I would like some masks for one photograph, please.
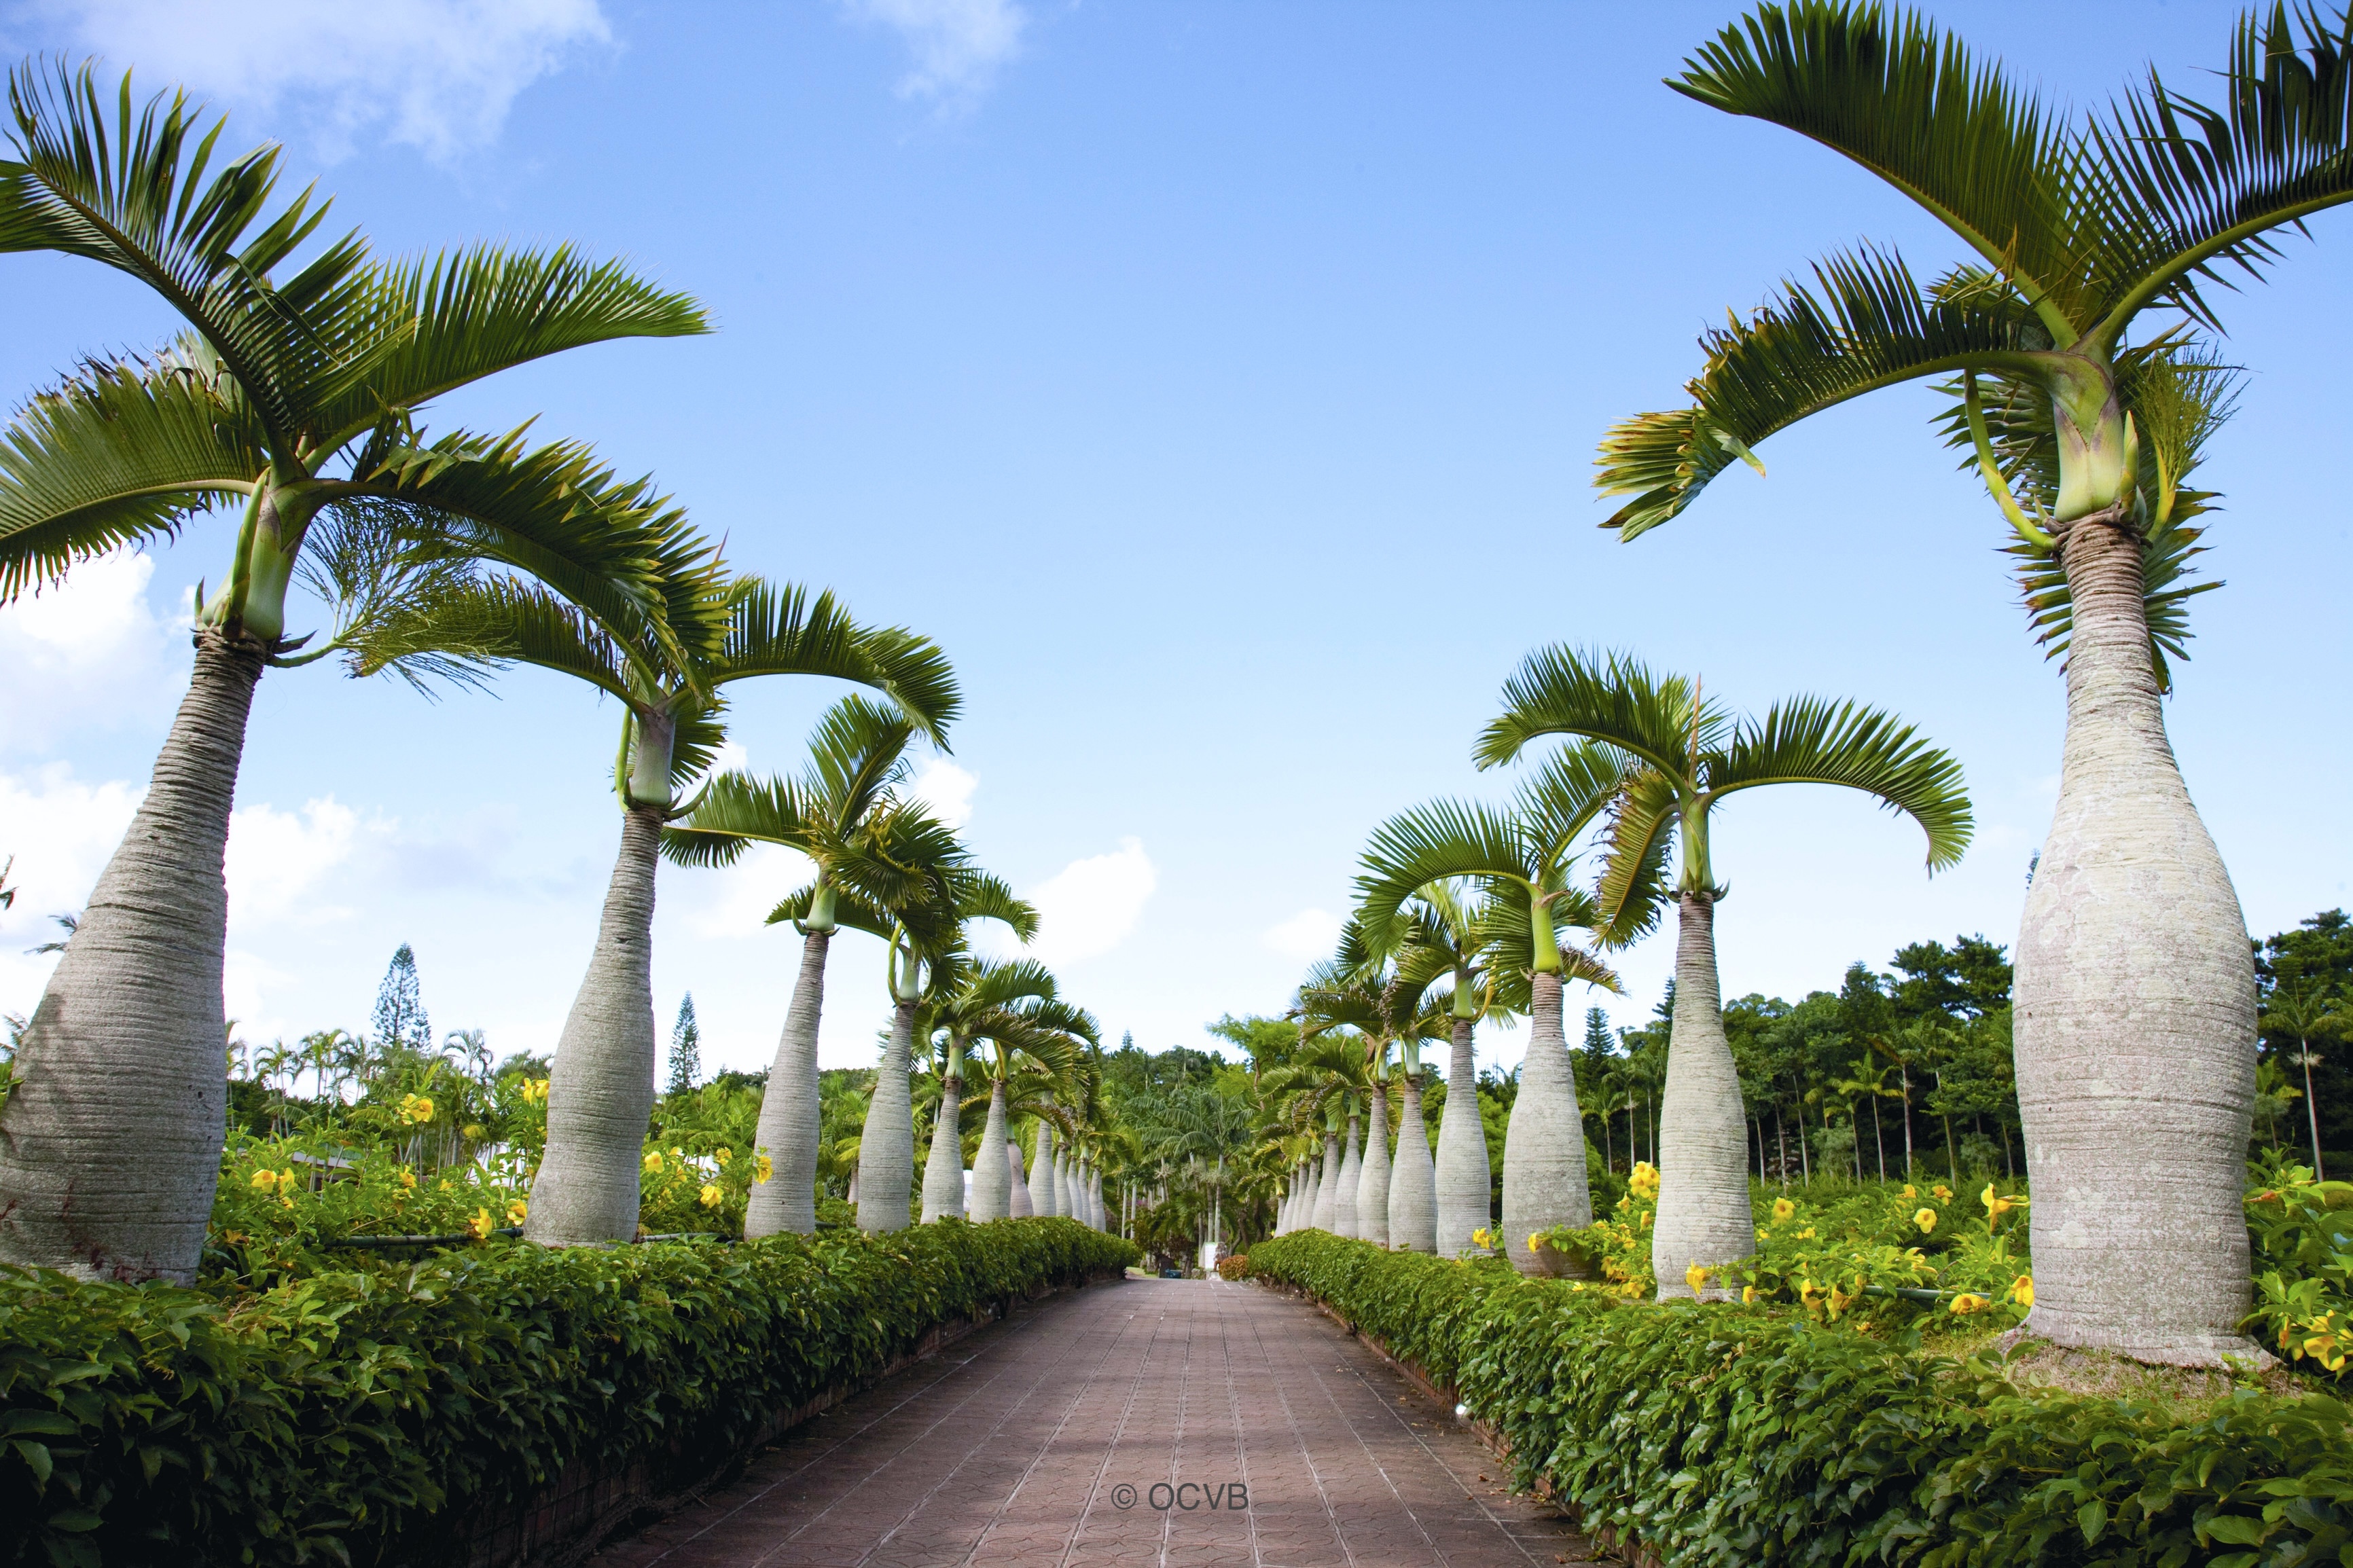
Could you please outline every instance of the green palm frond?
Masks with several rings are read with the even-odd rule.
[[[1529,847],[1510,815],[1484,805],[1440,799],[1395,816],[1375,829],[1359,863],[1356,920],[1368,943],[1377,951],[1393,951],[1402,934],[1397,929],[1403,910],[1420,889],[1455,877],[1488,876],[1526,882],[1536,875]]]
[[[1670,887],[1665,865],[1679,821],[1680,794],[1673,780],[1653,770],[1632,775],[1611,809],[1607,831],[1604,866],[1596,893],[1597,932],[1608,945],[1623,948],[1655,928]]]
[[[1524,899],[1498,900],[1492,905],[1487,921],[1488,944],[1494,956],[1495,1001],[1508,1011],[1524,1014],[1530,1010],[1535,955],[1530,904]],[[1592,896],[1574,888],[1554,895],[1548,905],[1561,962],[1560,975],[1565,984],[1582,981],[1620,994],[1624,986],[1615,972],[1576,940],[1576,933],[1590,932],[1600,923],[1599,905]]]
[[[2085,175],[2080,140],[2059,127],[2034,99],[1916,16],[1861,5],[1799,0],[1763,6],[1701,48],[1669,87],[1717,109],[1785,126],[1843,153],[1913,198],[2049,312],[2054,337],[2070,342],[2102,307],[2081,291],[2085,263],[2080,229]]]
[[[821,716],[809,742],[809,795],[825,803],[827,816],[837,832],[845,833],[875,808],[885,793],[905,782],[908,773],[903,754],[917,728],[901,709],[885,708],[854,693],[839,700]]]
[[[887,942],[892,940],[899,926],[893,913],[851,889],[837,889],[834,914],[836,925],[875,936]],[[813,881],[782,899],[765,918],[766,924],[805,921],[818,889]]]
[[[1823,784],[1858,789],[1917,822],[1928,837],[1927,863],[1932,871],[1957,863],[1972,837],[1973,825],[1960,763],[1893,715],[1850,701],[1835,704],[1811,697],[1775,704],[1762,721],[1746,721],[1724,751],[1708,760],[1707,786],[1711,801],[1741,789],[1780,784]]]
[[[793,780],[762,778],[733,771],[712,777],[702,790],[692,812],[683,821],[663,829],[662,854],[676,864],[706,868],[731,866],[754,843],[766,842],[801,848],[810,837],[814,813]]]
[[[389,346],[316,413],[319,445],[331,450],[370,430],[387,410],[414,408],[438,396],[514,365],[582,346],[629,337],[675,337],[710,331],[701,306],[683,294],[656,289],[614,260],[594,265],[565,245],[548,251],[509,251],[480,245],[460,253],[368,268],[364,277],[369,297],[351,310],[384,323],[372,331]]]
[[[1581,741],[1548,756],[1536,773],[1523,783],[1517,793],[1515,817],[1545,865],[1558,865],[1594,822],[1608,811],[1625,786],[1629,774],[1639,765],[1630,754],[1613,746]]]
[[[16,159],[0,162],[0,250],[52,250],[93,259],[132,275],[157,291],[216,351],[241,385],[273,452],[292,458],[304,411],[290,397],[330,354],[316,326],[325,302],[343,300],[365,255],[355,234],[329,246],[280,290],[268,275],[310,237],[328,210],[306,191],[265,221],[277,182],[277,151],[265,146],[228,162],[207,182],[222,125],[199,126],[201,113],[176,93],[134,106],[130,75],[122,77],[110,113],[90,65],[73,70],[61,62],[47,71],[29,64],[9,73]]]
[[[2010,297],[1994,294],[1944,299],[1922,289],[1898,255],[1867,250],[1815,263],[1813,289],[1789,280],[1778,300],[1703,336],[1704,369],[1688,385],[1692,407],[1637,416],[1612,427],[1601,443],[1595,485],[1604,494],[1634,497],[1602,524],[1629,541],[1680,514],[1715,477],[1737,458],[1759,467],[1752,450],[1771,436],[1822,410],[1884,387],[1971,367],[2031,370],[2034,352],[2049,348],[2050,335]]]
[[[2353,199],[2353,11],[2343,12],[2333,26],[2316,9],[2301,5],[2293,15],[2276,0],[2270,9],[2244,12],[2233,27],[2222,107],[2210,108],[2168,89],[2153,68],[2145,93],[2126,99],[2090,137],[2105,167],[2118,219],[2113,242],[2121,289],[2096,333],[2106,344],[2120,342],[2135,313],[2151,304],[2171,305],[2212,329],[2221,326],[2196,287],[2226,262],[2252,276],[2278,251],[2272,234],[2318,211]]]
[[[389,670],[420,685],[426,673],[472,679],[484,671],[521,663],[574,676],[630,704],[636,701],[627,653],[599,625],[570,603],[536,583],[500,576],[458,584],[425,602],[402,604],[351,632],[343,640],[350,672],[358,678]]]
[[[928,638],[901,626],[868,630],[863,634],[866,651],[879,674],[873,684],[898,703],[918,724],[926,739],[944,752],[948,750],[944,731],[962,712],[960,689],[944,654]]]
[[[1504,712],[1483,731],[1472,752],[1476,764],[1485,769],[1514,760],[1530,742],[1546,735],[1565,734],[1603,743],[1668,773],[1688,773],[1694,753],[1715,749],[1730,731],[1731,722],[1719,703],[1703,700],[1692,682],[1682,676],[1660,676],[1638,661],[1616,653],[1585,652],[1556,645],[1530,653],[1504,688]]]
[[[806,588],[747,578],[731,604],[723,645],[711,664],[712,679],[724,682],[783,674],[829,676],[870,686],[898,702],[926,736],[937,744],[960,707],[954,679],[938,649],[927,640],[900,630],[873,631],[860,627],[828,591],[811,595]]]
[[[1039,915],[1035,906],[1015,895],[1008,884],[994,875],[966,868],[952,873],[949,879],[954,906],[962,920],[990,920],[1006,926],[1024,944],[1034,939],[1039,927]]]
[[[269,459],[241,405],[180,366],[91,363],[66,384],[35,397],[0,437],[0,604],[30,588],[61,579],[73,564],[115,549],[174,537],[187,519],[227,494],[248,494]]]

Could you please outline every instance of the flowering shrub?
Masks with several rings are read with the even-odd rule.
[[[79,1281],[51,1273],[0,1268],[0,1561],[85,1568],[113,1563],[329,1563],[462,1561],[465,1531],[526,1497],[568,1465],[649,1460],[665,1488],[701,1478],[738,1454],[769,1419],[826,1390],[870,1380],[937,1323],[1045,1287],[1117,1271],[1139,1258],[1132,1245],[1065,1219],[1039,1219],[763,1240],[554,1250],[501,1239],[396,1263],[342,1254],[338,1265],[244,1293]]]
[[[2248,1331],[2298,1369],[2341,1377],[2353,1359],[2353,1183],[2316,1181],[2309,1168],[2282,1160],[2269,1164],[2247,1203],[2257,1300]]]
[[[2353,1514],[2353,1414],[2335,1399],[2245,1393],[2189,1407],[2016,1390],[1995,1362],[1918,1353],[1793,1311],[1727,1303],[1620,1301],[1612,1291],[1517,1276],[1499,1259],[1456,1263],[1302,1231],[1253,1246],[1252,1275],[1308,1291],[1426,1373],[1506,1438],[1519,1487],[1544,1480],[1589,1523],[1625,1531],[1671,1565],[1905,1563],[1921,1568],[2081,1564],[2269,1568],[2339,1560]],[[1948,1200],[1938,1229],[1968,1228]],[[1796,1199],[1783,1224],[1809,1217]]]
[[[1232,1255],[1218,1260],[1216,1269],[1219,1278],[1230,1281],[1238,1281],[1248,1278],[1250,1272],[1250,1261],[1247,1255]]]

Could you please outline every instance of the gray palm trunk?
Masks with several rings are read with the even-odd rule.
[[[2256,991],[2243,916],[2225,867],[2190,798],[2169,744],[2147,642],[2138,540],[2089,519],[2070,528],[2061,548],[2074,605],[2066,670],[2068,719],[2058,805],[2029,890],[2017,949],[2014,1052],[2030,1181],[2034,1302],[2022,1331],[2067,1345],[2109,1350],[2149,1361],[2204,1366],[2255,1352],[2236,1330],[2252,1295],[2242,1189],[2255,1073]]]
[[[830,930],[808,931],[805,936],[801,965],[774,1062],[764,1091],[756,1133],[757,1149],[772,1158],[772,1179],[752,1187],[746,1210],[745,1236],[756,1237],[785,1232],[811,1235],[816,1229],[815,1190],[821,1130],[818,1060],[818,1046]]]
[[[1395,1249],[1430,1253],[1436,1250],[1438,1205],[1435,1169],[1424,1120],[1419,1073],[1409,1073],[1405,1078],[1395,1161],[1390,1173],[1388,1213],[1388,1244]]]
[[[1356,1209],[1359,1238],[1386,1248],[1389,1244],[1388,1205],[1390,1173],[1385,1090],[1377,1087],[1372,1096],[1356,1196]]]
[[[1307,1186],[1303,1195],[1302,1210],[1298,1224],[1300,1228],[1316,1228],[1316,1211],[1324,1185],[1324,1158],[1319,1150],[1311,1156]]]
[[[1007,1159],[990,1159],[990,1152],[1005,1149],[1005,1088],[1002,1081],[992,1079],[989,1106],[984,1130],[976,1155],[972,1173],[969,1216],[976,1224],[1010,1217],[1011,1181],[1010,1163]]]
[[[1008,1138],[1003,1140],[1008,1168],[1008,1215],[1012,1217],[1033,1217],[1035,1211],[1021,1162],[1021,1153],[1018,1144]]]
[[[1441,1257],[1457,1257],[1478,1248],[1472,1232],[1490,1226],[1493,1173],[1478,1107],[1472,1019],[1458,1017],[1452,1021],[1448,1092],[1442,1113],[1435,1162],[1436,1215],[1434,1250]]]
[[[1713,895],[1688,891],[1680,894],[1674,1005],[1658,1131],[1661,1185],[1651,1245],[1659,1300],[1693,1296],[1686,1276],[1691,1266],[1720,1268],[1755,1253],[1756,1243],[1747,1171],[1747,1127],[1739,1081],[1723,1025],[1713,931]],[[1712,1278],[1701,1294],[1711,1300],[1722,1294],[1722,1277]]]
[[[525,1236],[543,1245],[565,1246],[632,1240],[638,1222],[640,1163],[655,1096],[656,1037],[650,984],[650,932],[663,807],[636,805],[624,813],[621,841],[591,960],[557,1043],[551,1072],[546,1150],[531,1188]]]
[[[1082,1161],[1080,1165],[1080,1196],[1084,1222],[1092,1228],[1102,1229],[1102,1216],[1096,1199],[1096,1176],[1091,1162]]]
[[[1040,1121],[1037,1125],[1033,1160],[1030,1171],[1030,1186],[1036,1215],[1046,1217],[1057,1216],[1060,1213],[1057,1207],[1053,1173],[1055,1155],[1055,1136],[1051,1123]]]
[[[1531,1252],[1526,1242],[1529,1235],[1558,1226],[1583,1227],[1593,1220],[1583,1132],[1571,1061],[1565,1045],[1561,975],[1540,973],[1533,975],[1529,1038],[1517,1094],[1506,1128],[1500,1242],[1522,1274],[1560,1277],[1578,1269],[1571,1256],[1549,1246]],[[1746,1192],[1746,1145],[1744,1142],[1741,1170]]]
[[[1357,1189],[1361,1184],[1362,1167],[1359,1142],[1359,1119],[1353,1114],[1348,1117],[1343,1158],[1335,1195],[1334,1216],[1334,1233],[1351,1239],[1361,1239],[1357,1205]]]
[[[46,988],[14,1060],[18,1081],[0,1112],[0,1260],[107,1279],[193,1281],[216,1194],[226,1127],[227,1077],[222,978],[226,932],[225,847],[253,690],[262,669],[262,649],[207,627],[198,633],[192,678],[132,826],[108,864]]]
[[[950,1076],[944,1079],[942,1096],[936,1110],[933,1141],[926,1164],[922,1194],[922,1222],[927,1224],[944,1217],[965,1217],[965,1187],[960,1131],[962,1078]]]
[[[862,1133],[859,1168],[859,1226],[867,1232],[892,1231],[908,1226],[913,1175],[913,1137],[909,1063],[914,1027],[915,1003],[905,1001],[895,1003],[893,1021],[885,1047]]]
[[[1327,1130],[1324,1135],[1324,1150],[1319,1180],[1314,1225],[1318,1228],[1337,1236],[1337,1200],[1343,1160],[1336,1131]]]
[[[1071,1178],[1071,1160],[1068,1150],[1057,1150],[1052,1167],[1052,1179],[1055,1194],[1056,1213],[1060,1217],[1079,1218],[1074,1204]]]

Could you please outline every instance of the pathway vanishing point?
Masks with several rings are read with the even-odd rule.
[[[1310,1305],[1256,1286],[1211,1281],[1130,1280],[1050,1300],[987,1329],[802,1427],[756,1459],[739,1481],[592,1559],[594,1568],[772,1568],[1026,1564],[1198,1568],[1232,1564],[1476,1567],[1610,1562],[1544,1505],[1507,1494],[1501,1461],[1397,1372]]]

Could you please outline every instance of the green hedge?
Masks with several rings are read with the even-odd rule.
[[[1459,1395],[1510,1442],[1518,1486],[1544,1479],[1587,1519],[1634,1536],[1671,1564],[2115,1564],[2252,1568],[2353,1562],[2353,1416],[2334,1398],[2243,1394],[2190,1407],[2017,1392],[1992,1364],[1936,1359],[1782,1311],[1728,1305],[1624,1303],[1558,1282],[1521,1279],[1501,1260],[1462,1265],[1303,1231],[1252,1247],[1251,1272],[1304,1289]]]
[[[774,1415],[875,1374],[941,1321],[1135,1261],[1131,1245],[1065,1219],[951,1223],[875,1237],[829,1232],[731,1246],[691,1243],[557,1251],[501,1241],[406,1263],[313,1275],[243,1299],[0,1269],[0,1562],[57,1564],[433,1561],[470,1525],[528,1495],[569,1463],[655,1458],[680,1484],[729,1461]]]

